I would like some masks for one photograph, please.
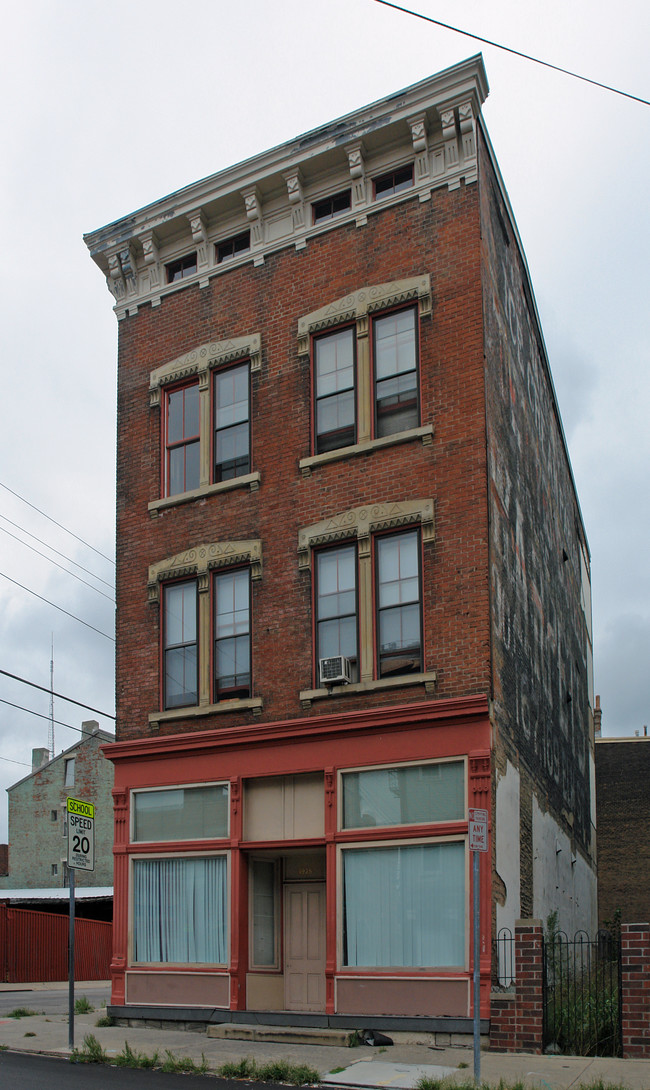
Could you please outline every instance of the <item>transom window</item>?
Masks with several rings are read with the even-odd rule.
[[[342,828],[388,827],[403,825],[458,821],[465,820],[465,763],[461,760],[412,765],[403,765],[342,773]]]
[[[167,283],[174,283],[196,273],[197,269],[197,253],[193,252],[175,261],[166,264]]]
[[[413,163],[379,176],[374,179],[374,190],[375,198],[378,199],[393,195],[413,186]]]
[[[336,216],[351,208],[351,190],[349,189],[312,203],[313,219],[314,224],[332,219]]]
[[[153,842],[224,838],[228,836],[228,811],[229,789],[227,783],[132,792],[133,819],[132,838],[134,842]]]
[[[421,670],[421,625],[420,602],[419,547],[417,531],[377,538],[376,547],[376,557],[378,673],[380,677],[393,674],[400,674]]]
[[[168,709],[196,704],[198,699],[197,588],[196,580],[164,586],[163,609],[164,707]]]
[[[227,696],[249,696],[251,687],[250,624],[250,572],[246,569],[232,572],[226,572],[215,576],[215,649],[214,653],[215,671],[215,695],[217,699]]]
[[[165,459],[166,494],[172,496],[198,487],[200,476],[199,456],[200,452],[199,435],[199,390],[198,381],[169,391],[166,398],[165,443],[166,452]]]
[[[353,444],[356,438],[355,381],[355,336],[352,327],[317,337],[314,342],[314,371],[316,394],[315,416],[316,452],[320,453],[348,445]]]

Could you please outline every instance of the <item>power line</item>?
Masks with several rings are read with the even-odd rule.
[[[114,599],[76,574],[31,545],[27,542],[21,540],[17,535],[13,534],[5,528],[0,526],[0,530],[37,554],[64,572],[104,597],[114,603]]]
[[[26,767],[31,767],[28,763],[4,757],[5,756],[0,756],[0,760],[20,765],[24,765]]]
[[[0,514],[0,519],[8,523],[21,531],[21,532],[39,543],[55,554],[61,557],[93,578],[107,586],[112,590],[114,584],[97,575],[64,553],[58,550],[19,524],[13,521],[4,515]]]
[[[502,44],[401,6],[389,0],[373,0],[379,4],[438,26],[513,55],[540,65],[626,98],[650,106],[650,101],[622,90],[590,78]]]
[[[53,691],[49,688],[44,687],[0,668],[0,674],[14,680],[41,691],[52,695],[56,698],[75,705],[85,710],[90,711],[105,717],[114,721],[116,717],[110,713],[106,713],[87,704]],[[61,724],[66,726],[69,724]]]
[[[58,527],[63,530],[82,544],[110,563],[114,565],[115,561],[72,531],[37,507],[25,498],[0,481],[0,486]]]
[[[110,641],[115,642],[114,637],[109,635],[75,615],[66,610],[45,598],[34,591],[8,576],[4,573],[0,572],[0,576],[6,579],[13,584],[17,586],[71,618],[76,620],[83,625],[99,634]]]
[[[38,717],[44,719],[50,720],[50,716],[39,713],[33,710],[9,701],[0,697],[0,703],[10,706],[16,709]],[[84,734],[83,729],[61,721],[54,720],[55,724],[62,726],[79,733]],[[15,762],[19,764],[24,762]]]

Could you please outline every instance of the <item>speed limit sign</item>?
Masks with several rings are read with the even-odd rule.
[[[68,867],[90,871],[94,871],[94,828],[95,808],[93,804],[68,797],[67,801]]]

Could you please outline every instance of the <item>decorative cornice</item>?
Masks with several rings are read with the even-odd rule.
[[[309,340],[310,336],[328,328],[354,321],[361,325],[365,322],[367,327],[367,315],[376,311],[414,300],[418,301],[421,317],[429,316],[431,312],[431,294],[430,277],[428,273],[417,277],[366,287],[328,304],[314,312],[300,317],[298,324],[298,354],[304,356],[308,355],[310,348]],[[361,334],[368,331],[361,328]]]
[[[369,216],[414,197],[427,201],[433,188],[477,181],[476,124],[488,87],[482,59],[479,55],[395,94],[174,193],[84,238],[115,299],[118,318],[134,312],[144,303],[159,304],[166,295],[193,285],[204,286],[211,277],[228,273],[234,266],[248,263],[263,264],[266,255],[291,245],[301,248],[314,236],[352,221],[361,227]],[[414,187],[376,203],[370,178],[404,161],[415,154]],[[352,188],[351,210],[325,223],[312,224],[307,205],[335,187]],[[237,234],[248,223],[251,233],[251,251],[237,255],[228,263],[217,263],[214,245],[225,233]],[[167,285],[161,273],[164,265],[196,249],[197,273]],[[157,252],[151,247],[155,233]]]
[[[161,387],[198,374],[207,384],[207,374],[209,370],[222,366],[240,359],[250,359],[251,373],[258,372],[261,368],[261,335],[257,333],[202,345],[167,363],[153,371],[150,376],[150,402],[152,406],[160,405],[161,397]]]
[[[433,541],[435,536],[434,521],[434,499],[421,499],[397,502],[379,503],[358,507],[299,530],[298,546],[299,568],[307,571],[311,565],[311,552],[314,547],[356,537],[362,550],[368,550],[370,534],[385,529],[395,529],[407,525],[421,525],[424,543]]]
[[[242,564],[250,564],[252,580],[259,580],[262,576],[262,549],[260,540],[237,540],[202,544],[149,566],[148,577],[148,597],[150,602],[157,602],[159,598],[159,587],[162,582],[183,577],[199,577],[199,591],[207,590],[207,573],[214,569]]]

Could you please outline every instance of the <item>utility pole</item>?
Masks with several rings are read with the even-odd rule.
[[[51,760],[55,757],[54,719],[54,670],[53,647],[53,632],[51,638],[50,680],[50,696],[49,713],[50,721],[49,725],[48,742],[49,755]]]

